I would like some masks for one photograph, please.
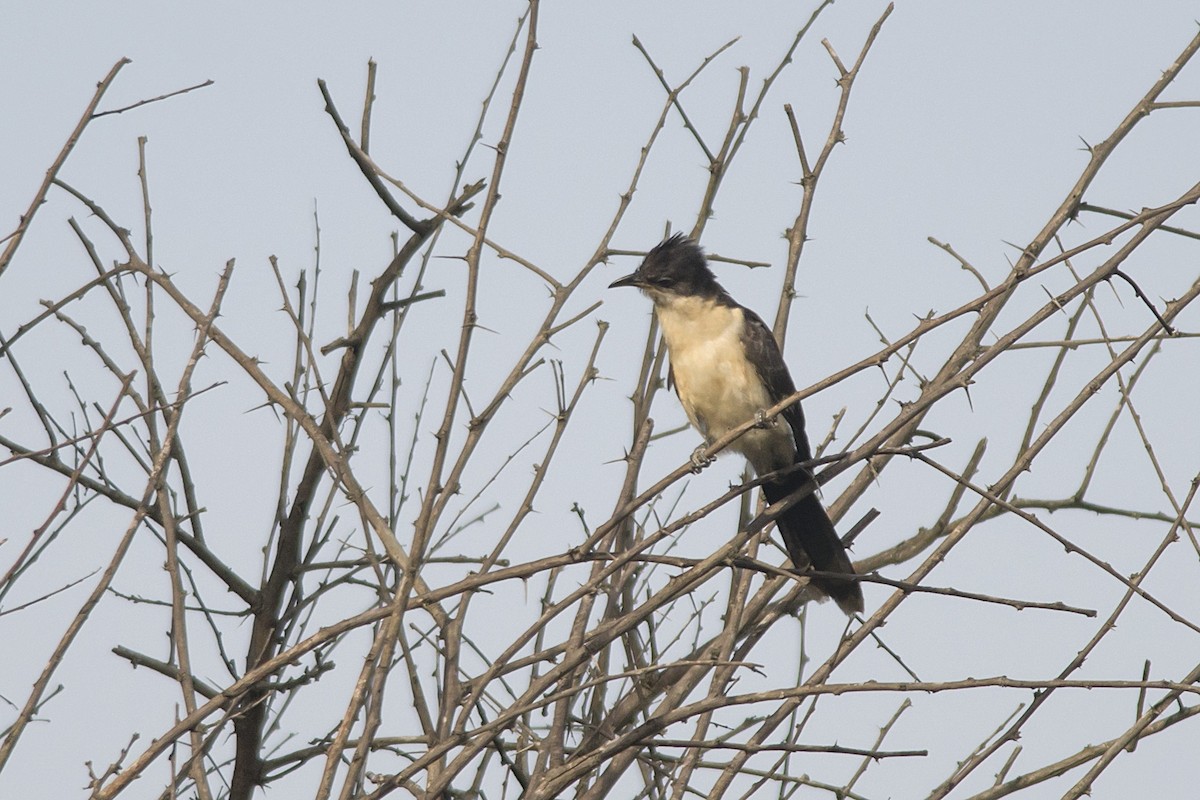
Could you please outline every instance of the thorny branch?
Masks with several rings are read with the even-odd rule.
[[[1160,98],[1200,48],[1199,34],[1101,143],[1005,274],[933,237],[928,240],[976,280],[978,293],[899,332],[875,325],[881,347],[802,389],[706,447],[708,457],[817,391],[853,389],[813,467],[846,540],[856,542],[871,613],[830,638],[829,608],[812,607],[808,572],[792,570],[775,551],[770,528],[788,501],[757,510],[751,501],[764,476],[717,489],[687,461],[654,461],[673,444],[653,417],[671,412],[665,352],[652,322],[636,350],[617,357],[591,279],[601,262],[643,252],[614,246],[668,120],[677,117],[708,170],[690,232],[701,237],[758,126],[779,125],[789,152],[771,153],[781,176],[798,163],[801,192],[790,221],[774,332],[783,340],[822,179],[841,143],[853,88],[867,77],[891,4],[866,29],[852,63],[826,38],[817,49],[837,86],[819,150],[779,80],[833,2],[819,2],[759,84],[741,67],[716,136],[691,93],[737,38],[710,52],[681,81],[632,38],[662,100],[611,216],[581,264],[547,266],[531,256],[544,232],[507,228],[500,209],[524,199],[511,173],[526,140],[528,97],[538,90],[541,4],[533,0],[518,21],[470,137],[439,201],[422,198],[388,167],[372,125],[386,63],[369,62],[358,134],[351,132],[324,80],[316,88],[345,153],[404,234],[389,232],[392,258],[331,288],[318,249],[308,270],[270,258],[291,363],[270,365],[228,312],[233,261],[203,303],[153,236],[145,138],[138,143],[141,209],[113,211],[59,176],[90,121],[189,93],[208,82],[97,113],[124,60],[103,79],[0,254],[0,278],[27,267],[20,246],[52,191],[89,217],[64,223],[87,276],[0,331],[0,360],[11,373],[13,411],[0,409],[1,476],[33,473],[55,489],[38,526],[4,540],[0,620],[44,613],[57,634],[0,736],[0,782],[35,721],[60,714],[52,684],[103,601],[158,614],[167,636],[142,640],[131,627],[101,632],[146,687],[172,683],[172,713],[155,716],[148,741],[101,739],[88,791],[98,800],[122,797],[136,780],[163,793],[248,800],[266,790],[345,798],[484,796],[721,798],[817,787],[844,797],[874,797],[877,770],[936,759],[939,784],[910,791],[945,798],[990,764],[995,785],[969,789],[982,799],[1060,786],[1072,798],[1090,792],[1137,742],[1196,724],[1198,667],[1139,660],[1135,675],[1081,673],[1082,663],[1129,630],[1134,614],[1151,614],[1178,637],[1194,636],[1200,624],[1165,574],[1194,561],[1197,477],[1172,463],[1148,385],[1192,361],[1200,272],[1175,285],[1141,257],[1151,240],[1190,246],[1198,236],[1178,218],[1200,198],[1200,185],[1122,213],[1084,199],[1110,159],[1143,121],[1193,104]],[[1033,619],[1050,620],[1066,645],[1041,674],[1000,664],[980,679],[930,667],[912,627],[926,603],[951,620],[1009,620],[996,636],[1028,637]],[[1055,552],[1054,567],[1076,580],[997,590],[957,566],[976,558],[992,529]],[[1053,697],[1074,693],[1127,699],[1130,715],[1104,718],[1063,757],[1016,747],[1023,734],[1053,726]],[[203,457],[206,437],[224,448],[223,469],[279,462],[275,496],[232,518]],[[1020,698],[973,740],[941,741],[926,696],[975,697],[990,691]],[[953,403],[967,392],[984,403],[1012,393],[1006,370],[1018,370],[1036,396],[1011,425],[963,429]],[[220,413],[243,415],[245,391],[279,437],[274,461],[224,439]],[[65,331],[83,357],[60,390],[24,367]],[[130,553],[151,550],[167,577],[132,592],[118,585]],[[70,542],[94,560],[98,580],[45,572]],[[1135,502],[1104,488],[1118,460],[1121,486],[1154,485]],[[1112,550],[1092,529],[1092,515],[1120,528],[1124,551]],[[1069,224],[1083,211],[1112,225],[1086,238]],[[593,477],[613,454],[621,455],[619,486]],[[56,618],[80,580],[91,581],[87,598]],[[504,297],[492,296],[491,269],[509,269]],[[202,367],[219,371],[221,380],[193,389]],[[1047,472],[1072,472],[1064,495]],[[1119,448],[1119,436],[1135,440],[1136,460]],[[58,584],[19,594],[49,573]],[[631,402],[616,408],[610,377]],[[1119,310],[1105,293],[1138,299]],[[727,252],[718,260],[763,265]],[[325,315],[346,321],[329,335]]]

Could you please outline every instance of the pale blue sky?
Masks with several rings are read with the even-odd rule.
[[[326,79],[344,117],[357,132],[368,57],[379,62],[371,153],[386,169],[428,200],[441,201],[522,9],[522,3],[182,4],[23,3],[6,11],[0,42],[0,236],[13,228],[99,81],[118,58],[131,58],[100,107],[107,110],[211,79],[214,86],[92,123],[60,175],[141,235],[136,137],[147,136],[156,261],[205,302],[225,261],[239,261],[222,325],[285,375],[291,346],[266,258],[274,254],[290,278],[313,263],[315,205],[321,225],[324,343],[343,332],[350,272],[372,276],[389,257],[395,223],[374,198],[325,115],[316,79]],[[899,2],[862,70],[844,126],[847,135],[822,180],[786,348],[798,386],[808,385],[879,347],[864,311],[891,337],[932,308],[942,312],[975,296],[979,285],[925,238],[947,240],[993,282],[1046,219],[1087,161],[1081,143],[1105,137],[1197,31],[1195,2],[929,2]],[[630,40],[636,34],[675,84],[725,41],[741,36],[682,97],[689,114],[711,143],[723,136],[743,64],[754,93],[811,11],[812,3],[560,3],[544,5],[535,64],[491,236],[562,280],[574,274],[596,247],[659,113],[663,92]],[[793,104],[812,153],[823,143],[837,91],[824,37],[848,63],[886,3],[842,0],[826,11],[780,79],[719,198],[703,242],[712,252],[781,265],[799,200],[799,170],[782,104]],[[84,759],[109,760],[125,742],[106,739],[105,722],[149,736],[173,715],[178,692],[164,681],[153,701],[127,693],[153,682],[107,652],[134,639],[162,650],[164,617],[115,603],[101,610],[58,677],[67,687],[0,777],[0,797],[83,797]],[[1005,609],[971,610],[919,597],[885,629],[926,680],[999,673],[1046,678],[1064,664],[1092,631],[1085,623]],[[627,396],[649,309],[642,297],[604,291],[633,262],[618,259],[593,272],[571,308],[605,301],[595,317],[612,323],[599,364],[603,377],[583,407],[590,420],[569,441],[577,467],[541,504],[548,536],[571,523],[570,500],[587,504],[593,524],[610,509],[628,433]],[[245,563],[252,565],[271,515],[278,432],[245,380],[233,380],[193,422],[222,434],[194,455],[212,498],[210,526]],[[1134,134],[1088,194],[1090,202],[1129,210],[1168,202],[1200,178],[1200,110],[1160,112]],[[0,285],[0,334],[36,314],[38,299],[60,297],[89,278],[89,268],[64,221],[73,214],[99,239],[102,230],[64,193],[54,191]],[[641,250],[656,242],[667,223],[690,229],[707,171],[703,156],[673,114],[613,246]],[[1069,564],[1059,549],[1025,529],[1000,526],[935,573],[934,583],[1044,600],[1060,598],[1045,589]],[[925,763],[881,764],[870,797],[920,797],[1018,702],[1014,694],[980,693],[971,713],[950,697],[923,698],[915,732],[952,720]],[[927,423],[954,436],[944,462],[960,465],[978,438],[1029,407],[1040,384],[1045,354],[997,367],[983,386]],[[540,284],[508,263],[492,259],[485,274],[479,352],[503,362],[542,315]],[[1183,796],[1200,778],[1186,731],[1151,741],[1107,772],[1092,797]],[[1200,643],[1147,612],[1122,629],[1088,677],[1136,678],[1149,657],[1161,678],[1177,677],[1200,656]],[[0,694],[17,704],[81,593],[31,614],[0,617],[0,667]],[[1143,411],[1175,479],[1196,473],[1195,379],[1175,360]],[[891,544],[931,518],[949,490],[899,470],[872,501],[886,512],[859,544],[860,557]],[[1086,736],[1077,730],[1104,701],[1072,695],[1026,734],[1025,747],[1049,757],[1116,734],[1134,716],[1125,694]],[[39,484],[37,471],[7,466],[0,474],[10,549],[38,525],[56,488]],[[822,439],[833,414],[845,406],[854,428],[870,411],[883,385],[876,374],[842,384],[805,402],[814,438]],[[23,352],[21,365],[46,392],[61,392],[63,369],[85,368],[74,337],[49,331]],[[1195,247],[1148,247],[1142,286],[1154,300],[1176,296],[1195,276]],[[737,298],[771,319],[779,272],[719,265],[720,277]],[[459,327],[458,306],[429,304],[415,313],[429,352],[413,352],[421,376]],[[1048,454],[1031,476],[1045,497],[1075,484],[1079,462],[1068,454]],[[162,590],[161,551],[150,545],[134,553],[119,586],[134,592],[142,578]],[[696,442],[689,432],[658,444],[645,474],[655,477],[682,462]],[[1134,487],[1115,471],[1098,476],[1117,504],[1155,495],[1138,461]],[[0,365],[0,407],[20,406],[0,427],[16,439],[29,422],[6,365]],[[596,328],[589,321],[557,343],[571,382]],[[852,732],[814,728],[814,736],[866,744],[882,721],[867,707]],[[437,259],[425,285],[455,294],[462,280],[458,262]],[[738,472],[730,459],[693,482],[696,498],[721,490]],[[1123,527],[1089,517],[1083,523],[1120,559]],[[92,560],[44,566],[43,586],[84,576]],[[1200,96],[1200,63],[1185,73],[1164,99],[1195,100]],[[106,553],[113,530],[74,531],[80,553]],[[896,679],[864,656],[845,667],[845,679]],[[810,650],[828,652],[842,622],[814,621]],[[549,407],[549,377],[521,386],[529,408]],[[1010,433],[992,440],[991,478],[1017,445]],[[1071,601],[1108,610],[1081,573]],[[480,368],[467,388],[485,398],[501,376]],[[660,431],[684,421],[665,394],[656,413]],[[520,544],[528,558],[567,546],[552,539]],[[176,317],[163,342],[190,343],[191,328]],[[200,386],[230,374],[223,361],[201,367]],[[1117,287],[1129,320],[1145,314],[1126,287]],[[1078,241],[1105,229],[1108,220],[1085,216]],[[477,154],[466,178],[487,176],[491,160]],[[466,238],[447,232],[443,253],[462,253]],[[1139,443],[1125,430],[1117,443],[1134,460]],[[492,115],[483,140],[494,142],[502,115]],[[1144,548],[1118,568],[1136,570]],[[89,708],[86,725],[67,708]],[[1193,208],[1178,223],[1197,227]]]

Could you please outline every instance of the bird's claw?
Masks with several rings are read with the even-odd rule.
[[[693,472],[698,473],[716,460],[714,456],[706,456],[706,452],[708,448],[708,444],[702,444],[695,449],[691,455],[690,460],[693,468]]]
[[[774,419],[768,419],[765,411],[761,409],[755,413],[755,427],[760,428],[765,428],[772,427],[774,423]]]

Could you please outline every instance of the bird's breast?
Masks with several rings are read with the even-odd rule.
[[[747,359],[742,335],[744,320],[742,309],[699,298],[687,297],[656,305],[656,310],[669,353],[676,391],[691,422],[709,439],[715,439],[751,419],[774,403],[753,365]],[[795,451],[787,424],[777,423],[767,428],[751,429],[730,447],[746,455],[759,474],[789,465]]]

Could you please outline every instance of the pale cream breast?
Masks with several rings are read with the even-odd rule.
[[[773,404],[753,368],[746,359],[741,334],[744,319],[742,309],[719,304],[709,299],[675,296],[656,303],[656,311],[669,351],[676,389],[689,419],[709,439],[716,439]],[[787,425],[780,423],[765,429],[750,430],[731,446],[745,454],[759,472],[769,471],[790,463],[794,448]]]

